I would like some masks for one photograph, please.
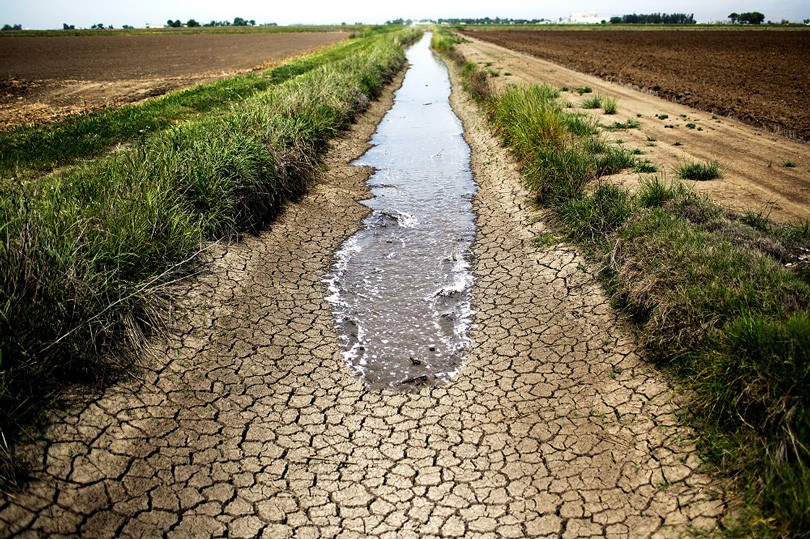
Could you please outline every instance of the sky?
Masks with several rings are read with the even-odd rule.
[[[126,24],[142,28],[147,22],[154,26],[162,25],[169,19],[179,19],[184,22],[191,18],[201,22],[216,20],[231,20],[238,16],[258,23],[297,24],[334,24],[344,22],[380,23],[400,17],[404,19],[469,18],[483,17],[556,19],[580,12],[597,12],[601,18],[631,13],[694,13],[696,20],[702,22],[722,20],[731,12],[759,11],[765,14],[766,20],[799,22],[810,17],[810,0],[568,0],[564,2],[557,0],[498,0],[409,0],[402,2],[371,1],[297,0],[278,1],[264,0],[140,0],[133,1],[99,0],[0,0],[0,24],[18,24],[31,29],[61,28],[64,23],[86,28],[96,23],[118,27]]]

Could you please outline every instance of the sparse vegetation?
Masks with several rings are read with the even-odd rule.
[[[679,178],[696,181],[708,181],[721,177],[721,172],[719,163],[715,162],[699,162],[694,161],[681,164],[676,171]]]
[[[590,93],[592,92],[592,88],[588,87],[578,87],[574,90],[580,95],[582,95],[586,93]]]
[[[617,99],[610,97],[605,97],[603,100],[602,105],[604,113],[609,115],[616,114],[617,110]]]
[[[796,162],[788,160],[783,163],[783,166],[787,168],[794,168],[798,166]]]
[[[603,181],[588,187],[597,174],[596,158],[610,149],[596,134],[578,135],[566,128],[566,109],[556,104],[556,91],[542,86],[511,87],[483,103],[497,134],[521,165],[528,189],[554,214],[560,232],[583,247],[595,261],[603,261],[601,277],[615,304],[631,315],[648,358],[676,376],[692,392],[691,419],[699,429],[703,454],[709,461],[737,479],[748,503],[747,514],[729,533],[747,536],[807,536],[810,531],[810,471],[810,394],[804,389],[810,385],[810,274],[805,263],[796,262],[810,245],[810,224],[778,225],[760,214],[757,219],[725,211],[678,180],[667,182],[658,177],[644,178],[636,195]],[[718,163],[686,163],[683,176],[704,179],[719,177]]]

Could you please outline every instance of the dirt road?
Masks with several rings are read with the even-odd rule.
[[[175,337],[155,347],[153,360],[134,378],[82,399],[38,441],[19,450],[34,472],[28,488],[0,504],[0,529],[91,536],[372,537],[572,537],[603,534],[609,537],[685,536],[685,527],[714,528],[728,508],[720,487],[702,473],[690,431],[677,423],[678,400],[658,375],[639,360],[633,344],[583,260],[567,245],[538,251],[530,239],[544,228],[527,205],[517,172],[485,128],[474,106],[456,92],[452,98],[472,149],[473,167],[480,189],[474,200],[479,230],[473,248],[475,326],[467,366],[451,384],[408,393],[368,391],[344,364],[323,279],[341,242],[357,229],[367,209],[355,202],[366,196],[366,172],[346,164],[360,153],[387,105],[388,95],[331,151],[323,178],[299,204],[291,205],[265,233],[217,250],[209,273],[188,284]]]
[[[497,87],[512,83],[546,83],[558,88],[591,87],[594,93],[581,95],[572,91],[563,93],[562,97],[577,107],[583,100],[596,94],[618,98],[618,113],[613,115],[602,114],[601,110],[576,109],[591,114],[602,124],[610,126],[615,122],[638,121],[640,127],[606,133],[608,139],[622,142],[625,148],[638,148],[643,152],[642,159],[650,159],[666,177],[676,178],[675,168],[690,160],[718,161],[723,171],[723,178],[708,182],[690,182],[695,188],[708,194],[723,206],[740,211],[761,211],[778,220],[810,219],[810,145],[759,130],[735,120],[719,117],[592,76],[576,72],[556,64],[493,44],[477,40],[458,46],[463,55],[472,61],[500,71],[501,76],[490,79]],[[612,178],[617,182],[632,186],[638,183],[639,174],[628,173]]]
[[[63,116],[132,102],[164,94],[169,91],[247,71],[256,66],[266,65],[331,44],[348,36],[347,32],[302,32],[296,33],[218,34],[182,34],[58,37],[0,37],[0,130],[27,123],[49,121]]]
[[[599,27],[574,29],[562,26],[552,29],[514,29],[499,30],[466,28],[466,34],[609,80],[651,90],[661,97],[702,110],[742,120],[757,127],[764,127],[810,141],[810,110],[806,105],[807,89],[810,84],[810,68],[805,60],[810,54],[810,32],[805,29],[758,29],[748,28],[724,29],[687,27],[662,30],[647,26],[630,29]]]

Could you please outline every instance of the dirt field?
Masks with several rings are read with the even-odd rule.
[[[738,119],[758,127],[762,127],[805,140],[810,140],[810,109],[808,105],[810,82],[810,31],[750,31],[728,30],[694,31],[670,30],[620,30],[598,31],[572,29],[563,31],[541,30],[466,30],[466,34],[609,80],[633,85],[656,92],[660,96],[695,108]]]
[[[760,211],[778,220],[810,219],[810,144],[767,133],[735,120],[719,117],[618,84],[572,70],[551,62],[483,41],[473,40],[458,49],[468,59],[481,65],[490,65],[502,75],[490,79],[497,87],[512,83],[547,83],[556,87],[591,87],[594,93],[581,96],[575,92],[563,92],[562,99],[572,102],[577,111],[589,113],[604,126],[629,120],[640,122],[637,128],[606,132],[606,138],[619,142],[628,149],[637,148],[644,153],[639,158],[651,160],[658,168],[659,174],[674,179],[676,167],[687,161],[719,161],[724,175],[719,179],[707,182],[687,182],[697,189],[707,193],[722,206],[739,211]],[[594,94],[618,98],[618,114],[604,115],[601,110],[586,110],[579,107],[581,101]],[[612,180],[632,188],[638,183],[640,175],[632,172],[614,176]]]
[[[58,37],[0,37],[0,129],[31,122],[46,121],[69,114],[130,102],[275,62],[337,41],[348,36],[346,32],[308,32],[303,33],[154,35]]]

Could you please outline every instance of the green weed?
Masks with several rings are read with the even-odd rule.
[[[721,177],[721,172],[719,163],[715,162],[699,162],[694,161],[681,164],[676,171],[679,178],[697,181],[709,181]]]

